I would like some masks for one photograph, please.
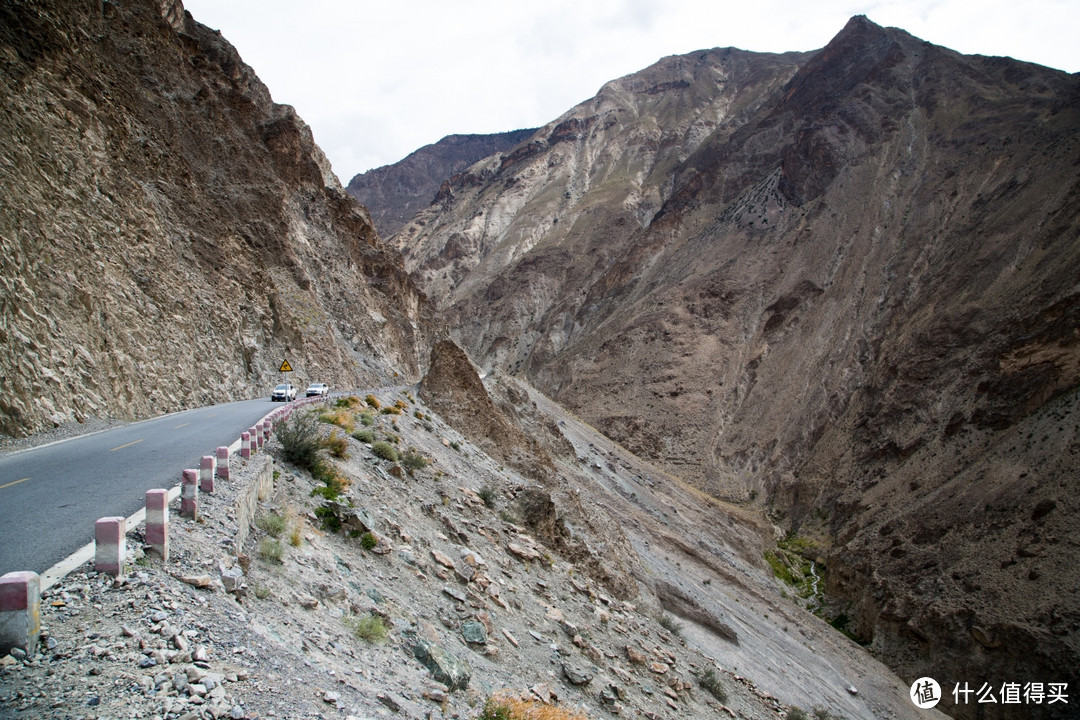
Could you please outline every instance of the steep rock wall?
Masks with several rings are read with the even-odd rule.
[[[397,256],[383,248],[365,211],[343,191],[307,127],[290,107],[274,104],[266,88],[221,35],[196,23],[179,2],[46,2],[6,3],[0,12],[0,169],[6,193],[0,208],[0,245],[4,259],[0,305],[1,376],[0,432],[16,436],[87,416],[139,417],[201,404],[268,393],[282,359],[291,361],[296,384],[318,379],[340,386],[395,373],[418,376],[427,357],[425,335],[430,323],[424,299],[406,275]]]

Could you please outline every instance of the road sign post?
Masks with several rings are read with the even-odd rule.
[[[287,373],[294,372],[288,360],[284,359],[279,369],[284,375],[283,381],[287,388],[289,384],[288,377]],[[293,400],[287,396],[289,395],[286,394],[286,402],[290,402]]]

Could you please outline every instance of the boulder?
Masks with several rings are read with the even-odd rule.
[[[413,648],[413,654],[432,674],[433,678],[438,682],[448,687],[451,691],[467,687],[471,678],[472,669],[467,662],[444,650],[439,646],[422,639],[417,641]]]

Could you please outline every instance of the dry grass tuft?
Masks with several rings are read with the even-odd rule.
[[[553,705],[549,705],[533,699],[524,699],[504,691],[495,694],[486,701],[483,712],[478,720],[591,720],[588,716],[578,711],[572,711]]]
[[[319,418],[324,422],[333,424],[343,429],[346,433],[351,434],[355,429],[355,413],[346,408],[331,409],[321,411]]]

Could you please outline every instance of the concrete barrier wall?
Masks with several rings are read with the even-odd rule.
[[[234,539],[234,551],[237,555],[241,552],[256,514],[259,501],[268,497],[273,492],[274,476],[274,464],[272,458],[268,455],[261,455],[252,463],[255,469],[255,475],[248,483],[247,487],[241,488],[235,501],[234,510],[237,526],[237,530]]]

